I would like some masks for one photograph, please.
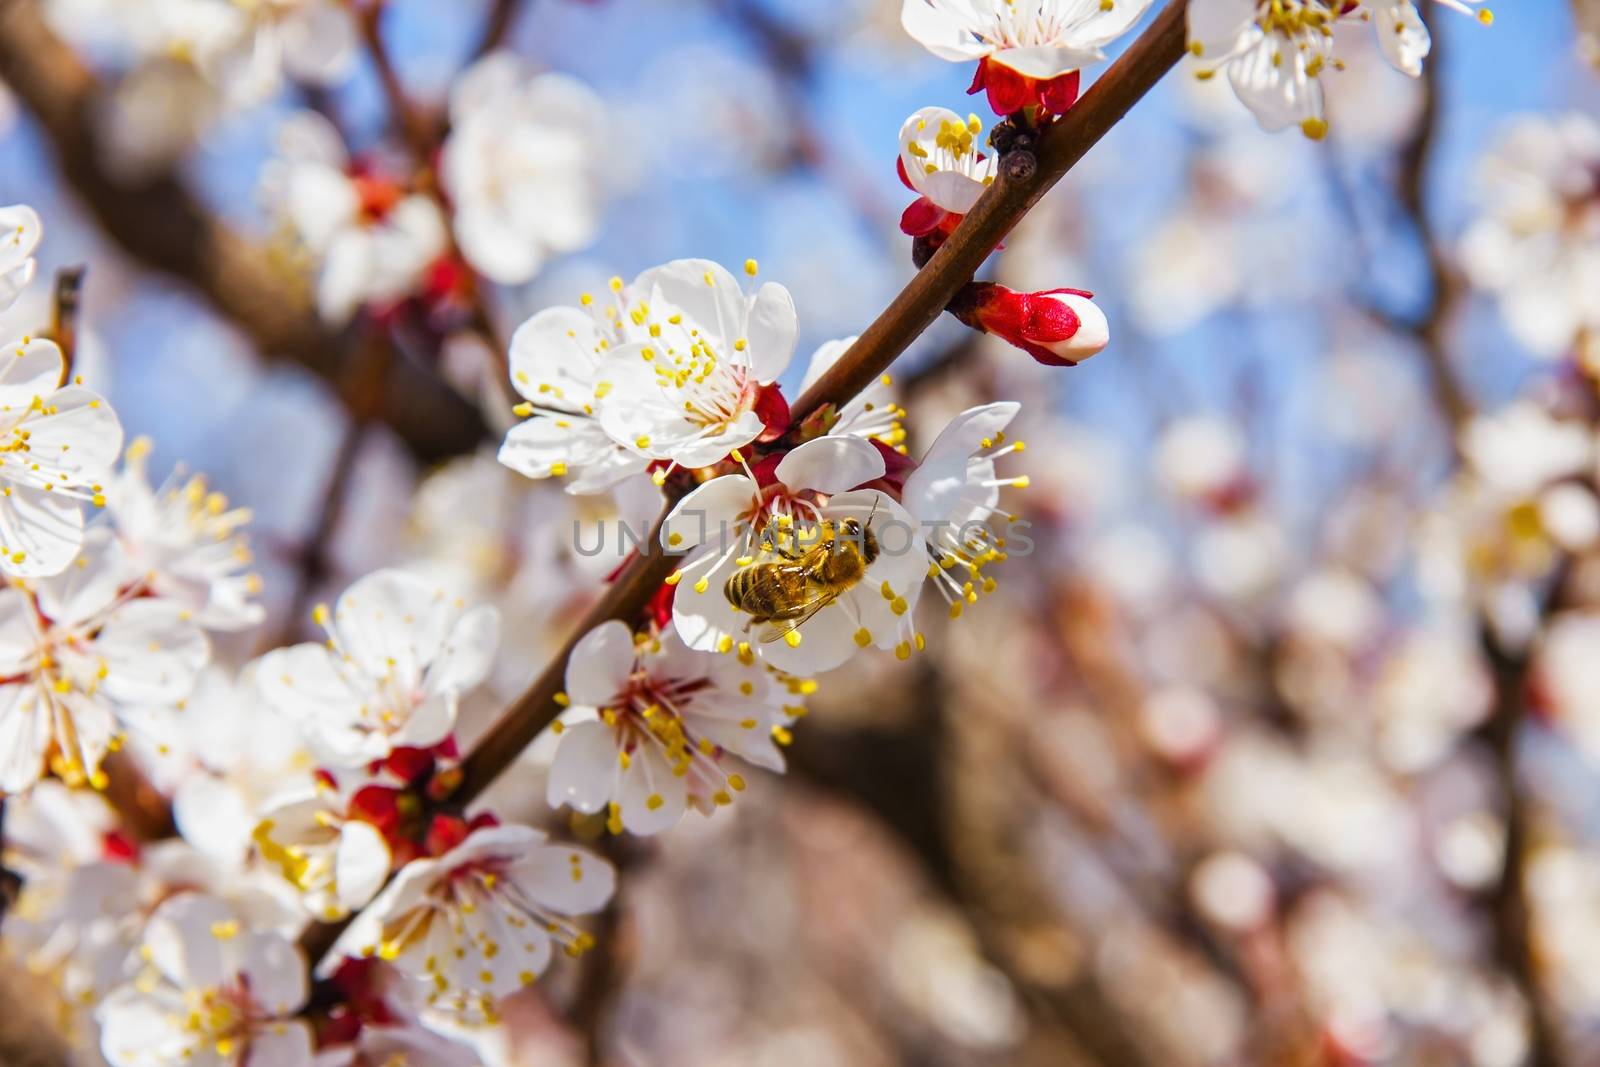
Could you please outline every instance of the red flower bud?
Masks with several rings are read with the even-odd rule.
[[[1102,350],[1110,339],[1106,319],[1087,291],[1065,288],[1032,293],[1019,292],[993,283],[968,283],[947,308],[969,327],[997,336],[1028,353],[1040,363],[1057,366],[1075,365]]]

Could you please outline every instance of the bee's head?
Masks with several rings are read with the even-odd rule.
[[[842,526],[843,535],[847,538],[853,540],[860,540],[862,533],[862,525],[859,520],[852,518],[845,520]]]

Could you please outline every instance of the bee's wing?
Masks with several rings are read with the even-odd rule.
[[[819,590],[816,595],[799,606],[798,613],[792,618],[776,621],[768,625],[763,631],[761,637],[762,643],[769,643],[782,639],[791,631],[797,629],[821,610],[836,600],[839,594],[838,590]]]

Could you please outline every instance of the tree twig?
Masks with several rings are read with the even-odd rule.
[[[367,54],[378,76],[390,113],[391,121],[411,152],[419,170],[425,174],[431,172],[431,157],[439,139],[433,121],[422,112],[406,91],[387,48],[382,31],[382,22],[389,5],[377,2],[355,10]]]
[[[51,336],[62,353],[64,362],[63,381],[71,381],[76,363],[78,322],[81,309],[81,294],[87,267],[79,265],[60,269],[57,273],[53,294]]]
[[[1452,364],[1444,336],[1458,293],[1458,284],[1434,230],[1425,202],[1425,184],[1440,121],[1441,37],[1436,27],[1432,47],[1421,78],[1422,110],[1409,139],[1401,146],[1396,194],[1403,211],[1410,222],[1426,262],[1428,299],[1422,315],[1413,322],[1397,324],[1414,337],[1424,357],[1432,392],[1454,440],[1471,414],[1471,402]]]
[[[480,58],[498,49],[506,42],[526,4],[526,0],[493,0],[477,43],[472,52],[473,59]]]
[[[1488,898],[1495,958],[1525,1003],[1528,1015],[1529,1067],[1563,1067],[1564,1061],[1556,1014],[1539,978],[1534,952],[1526,881],[1531,811],[1518,772],[1520,740],[1526,714],[1531,653],[1526,649],[1509,649],[1484,620],[1480,627],[1480,643],[1493,673],[1495,700],[1492,713],[1482,732],[1492,755],[1496,780],[1502,799],[1505,836],[1501,872]],[[1552,583],[1550,596],[1541,607],[1541,618],[1549,616],[1565,583],[1565,564]]]

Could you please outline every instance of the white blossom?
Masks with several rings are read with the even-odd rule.
[[[511,370],[514,387],[527,399],[516,411],[528,419],[507,433],[500,461],[533,478],[573,474],[568,491],[591,492],[608,487],[654,462],[693,468],[711,464],[755,440],[767,427],[758,403],[792,358],[798,327],[792,300],[783,286],[767,283],[750,297],[724,268],[705,260],[678,260],[644,272],[629,286],[613,278],[611,299],[601,305],[585,294],[583,308],[547,308],[521,327],[512,341]]]
[[[264,809],[251,834],[259,860],[294,887],[309,917],[327,922],[337,921],[368,903],[381,887],[392,866],[392,853],[382,834],[367,822],[346,817],[347,795],[321,780],[280,794]]]
[[[330,960],[342,955],[376,955],[421,986],[429,1009],[470,1022],[495,1021],[500,1000],[535,981],[548,965],[557,942],[574,955],[591,946],[594,939],[574,926],[570,917],[593,913],[604,906],[614,890],[615,872],[609,863],[584,850],[548,842],[541,832],[524,826],[504,825],[477,829],[448,854],[409,862],[345,932]]]
[[[309,989],[306,961],[295,945],[279,934],[252,929],[221,899],[189,892],[170,899],[152,917],[143,937],[150,972],[112,993],[99,1008],[102,1052],[113,1067],[219,1067],[248,1064],[252,1067],[310,1067],[313,1058],[310,1026],[294,1017],[307,1001]]]
[[[551,255],[580,248],[591,240],[597,225],[601,178],[599,157],[604,111],[598,99],[581,83],[555,73],[528,77],[516,56],[502,53],[483,58],[460,77],[451,91],[451,132],[443,148],[440,171],[452,198],[454,230],[463,255],[483,275],[502,284],[519,284],[532,278]]]
[[[665,548],[691,553],[674,579],[679,582],[673,609],[674,626],[691,649],[729,653],[753,650],[766,662],[790,674],[804,676],[837,667],[859,649],[873,644],[907,657],[918,639],[910,618],[929,566],[914,518],[898,503],[881,490],[857,488],[884,476],[884,457],[867,441],[854,437],[826,436],[803,444],[786,454],[776,466],[771,484],[761,485],[752,474],[725,475],[701,484],[678,503],[660,531]],[[835,593],[817,590],[815,615],[775,636],[752,630],[754,618],[737,610],[726,597],[723,585],[740,567],[781,559],[770,548],[819,544],[822,522],[840,525],[852,519],[874,533],[880,548],[860,581]]]
[[[180,605],[155,597],[129,597],[120,580],[125,570],[115,547],[104,535],[92,534],[78,563],[60,575],[0,590],[0,736],[0,791],[17,792],[33,786],[47,765],[59,776],[75,782],[102,780],[99,765],[112,744],[127,709],[182,700],[194,687],[210,653],[207,639]]]
[[[269,705],[303,726],[314,752],[332,766],[357,767],[387,756],[395,747],[430,747],[443,741],[454,727],[459,697],[485,678],[498,642],[498,615],[492,607],[465,608],[465,604],[434,584],[402,571],[382,569],[356,582],[342,594],[332,612],[320,607],[316,615],[329,634],[328,644],[303,644],[270,652],[260,659],[255,676]]]
[[[623,310],[647,335],[614,348],[607,358],[615,368],[614,395],[600,410],[600,423],[613,440],[628,444],[644,457],[691,469],[711,464],[755,440],[767,426],[757,406],[764,387],[772,385],[787,367],[795,347],[798,327],[793,301],[784,287],[768,282],[748,297],[730,272],[707,260],[679,260],[644,272],[626,292]]]
[[[976,115],[963,118],[946,107],[924,107],[905,120],[900,132],[900,169],[911,189],[943,212],[961,216],[969,212],[998,174],[998,155],[981,152],[977,138],[983,127]]]
[[[122,428],[113,410],[99,395],[76,384],[60,386],[66,363],[59,348],[50,340],[23,338],[0,352],[0,571],[28,578],[61,573],[73,561],[84,541],[83,503],[105,504],[102,482],[107,479],[122,445]]]
[[[1187,7],[1189,49],[1199,76],[1208,78],[1224,67],[1237,97],[1253,112],[1263,128],[1274,131],[1296,124],[1309,138],[1321,138],[1327,131],[1321,75],[1333,64],[1333,26],[1339,19],[1356,15],[1340,0],[1196,0]]]
[[[547,784],[547,797],[552,806],[566,805],[587,815],[606,810],[612,832],[656,833],[675,825],[689,805],[707,814],[746,787],[739,760],[781,773],[784,763],[773,733],[783,733],[798,709],[785,703],[791,690],[749,654],[726,656],[690,650],[671,627],[659,635],[635,635],[622,623],[612,621],[595,628],[577,642],[566,668],[566,694],[573,704],[556,725],[561,736]]]
[[[176,473],[159,488],[151,487],[145,466],[152,446],[147,438],[138,438],[128,448],[121,471],[108,480],[105,492],[107,512],[132,576],[144,580],[153,593],[189,607],[197,624],[212,630],[242,630],[258,624],[264,616],[264,609],[252,599],[260,590],[260,577],[247,569],[254,560],[241,528],[252,519],[249,508],[230,508],[226,496],[210,487],[203,475]]]
[[[957,62],[991,59],[1026,77],[1044,80],[1074,71],[1104,58],[1103,46],[1128,31],[1150,4],[1147,0],[919,0],[904,0],[901,20],[907,32],[936,56]]]
[[[1468,228],[1461,245],[1461,261],[1473,283],[1497,295],[1505,321],[1516,339],[1541,358],[1559,358],[1600,325],[1600,314],[1592,295],[1600,284],[1600,125],[1585,113],[1573,112],[1553,117],[1531,116],[1518,119],[1498,140],[1477,169],[1482,213]]]
[[[337,131],[323,117],[306,111],[287,121],[279,135],[279,157],[266,174],[266,188],[274,206],[314,263],[317,306],[327,322],[343,324],[364,304],[389,305],[413,293],[428,267],[448,249],[447,225],[436,202],[428,195],[408,191],[384,176],[355,170]]]

